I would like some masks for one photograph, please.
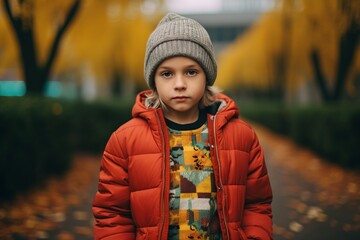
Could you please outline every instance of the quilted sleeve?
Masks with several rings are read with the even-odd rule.
[[[264,158],[264,153],[262,148],[254,131],[252,129],[252,141],[250,153],[250,159],[248,171],[248,175],[245,205],[243,223],[243,227],[248,239],[265,240],[270,240],[273,238],[272,225],[272,209],[271,205],[272,199],[272,191]]]
[[[131,216],[130,201],[130,196],[128,180],[128,163],[126,153],[122,148],[122,145],[119,140],[119,135],[113,132],[107,144],[102,158],[99,176],[98,189],[94,199],[92,208],[95,219],[94,234],[94,239],[98,240],[102,239],[106,240],[131,239],[135,239],[135,227]]]

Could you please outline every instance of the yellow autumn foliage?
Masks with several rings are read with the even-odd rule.
[[[109,84],[114,74],[119,73],[125,81],[135,81],[138,86],[144,86],[143,75],[143,59],[145,52],[145,47],[147,39],[154,27],[158,18],[156,13],[151,16],[146,16],[141,10],[143,1],[123,1],[111,0],[103,1],[89,0],[80,13],[77,20],[69,31],[67,36],[64,40],[64,45],[59,57],[56,67],[56,72],[65,72],[70,69],[76,70],[73,66],[90,65],[92,71],[95,75],[97,80],[104,85]]]
[[[146,41],[162,14],[161,9],[162,0],[83,0],[79,11],[69,29],[65,32],[52,72],[52,76],[62,76],[67,75],[80,76],[75,78],[81,79],[82,69],[89,68],[99,84],[106,85],[110,83],[115,73],[121,74],[123,80],[136,81],[138,86],[145,86],[143,79],[143,63]],[[45,62],[58,27],[64,19],[67,12],[74,0],[54,0],[50,2],[45,0],[25,0],[25,4],[20,5],[17,0],[11,1],[12,9],[15,14],[20,15],[33,26],[36,45],[37,59],[41,63]],[[0,76],[5,69],[21,67],[19,58],[17,41],[1,4],[0,9]],[[151,3],[152,9],[144,9]]]
[[[0,10],[0,62],[0,76],[4,73],[6,69],[12,69],[17,67],[16,63],[17,59],[17,44],[12,35],[12,30],[5,18],[4,16],[4,12],[1,7]]]
[[[318,51],[321,61],[321,66],[329,85],[333,85],[336,77],[337,66],[339,59],[339,45],[342,34],[349,28],[350,20],[355,19],[360,23],[360,1],[354,0],[348,0],[351,5],[350,12],[345,12],[342,5],[342,0],[301,0],[297,1],[291,0],[278,0],[275,8],[269,12],[265,13],[249,30],[230,45],[219,56],[219,86],[226,89],[235,85],[240,87],[244,86],[262,89],[268,89],[282,82],[279,71],[283,71],[284,80],[283,87],[288,90],[295,90],[307,81],[314,81],[314,75],[310,55],[313,48]],[[347,88],[350,92],[353,86],[355,75],[360,73],[360,50],[358,46],[354,61],[347,77]],[[284,58],[283,69],[279,65],[279,58]]]

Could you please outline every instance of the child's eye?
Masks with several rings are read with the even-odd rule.
[[[198,73],[197,70],[191,69],[192,70],[188,70],[187,75],[192,76],[194,76]]]
[[[169,71],[165,71],[161,73],[161,76],[165,78],[170,78],[172,75],[173,74]]]

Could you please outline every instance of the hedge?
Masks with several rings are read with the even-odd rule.
[[[69,120],[71,123],[72,129],[71,133],[72,137],[73,146],[76,151],[82,151],[94,153],[101,153],[104,149],[106,143],[112,132],[116,130],[123,123],[130,119],[133,102],[126,101],[119,99],[111,101],[103,102],[93,102],[89,103],[83,102],[78,102],[71,105],[73,113],[73,117]]]
[[[359,125],[360,121],[360,105],[341,105],[314,106],[305,108],[300,108],[291,112],[290,117],[290,123],[289,136],[294,139],[299,143],[312,149],[329,160],[347,167],[360,167],[360,153],[358,150],[358,146],[360,138],[360,129]]]
[[[42,183],[49,176],[64,173],[71,164],[72,154],[76,151],[82,151],[101,154],[110,135],[115,129],[130,118],[133,101],[124,101],[120,99],[93,102],[71,101],[48,98],[25,97],[17,98],[4,98],[0,99],[0,201],[9,200],[18,192],[22,192]],[[320,106],[288,107],[280,103],[266,102],[248,103],[238,102],[242,116],[248,119],[264,125],[276,132],[292,137],[296,142],[313,150],[329,160],[347,167],[360,167],[360,153],[357,148],[360,141],[360,104],[343,104]]]
[[[0,200],[11,200],[18,192],[22,192],[42,183],[48,177],[52,175],[59,175],[65,172],[71,164],[72,155],[74,151],[84,151],[94,153],[101,153],[111,133],[121,124],[130,118],[131,107],[129,103],[120,101],[88,103],[80,101],[70,101],[47,98],[26,97],[18,98],[4,98],[0,99]]]
[[[277,103],[255,103],[249,104],[243,103],[239,103],[242,115],[246,118],[268,127],[274,131],[288,136],[301,145],[313,150],[328,160],[349,168],[360,168],[360,153],[358,150],[358,145],[360,141],[360,104],[355,103],[344,103],[324,105],[300,106],[294,106],[290,107]]]

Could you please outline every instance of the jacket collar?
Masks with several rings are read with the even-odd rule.
[[[227,96],[223,94],[219,93],[216,97],[217,98],[216,103],[209,107],[213,108],[211,109],[212,112],[208,112],[212,115],[216,115],[217,121],[217,126],[220,128],[227,124],[231,119],[240,117],[239,116],[239,111],[236,104],[232,99]]]
[[[217,121],[220,127],[226,124],[230,119],[234,118],[238,118],[239,114],[238,108],[235,103],[232,99],[225,95],[220,93],[216,98],[217,98],[216,102],[212,105],[206,108],[207,112],[212,115],[217,115]],[[133,118],[138,117],[145,119],[149,123],[151,128],[155,128],[158,125],[159,117],[162,125],[165,123],[162,111],[160,108],[156,109],[152,108],[147,108],[145,105],[145,100],[152,90],[147,90],[139,93],[136,97],[135,103],[132,110],[132,114]]]

